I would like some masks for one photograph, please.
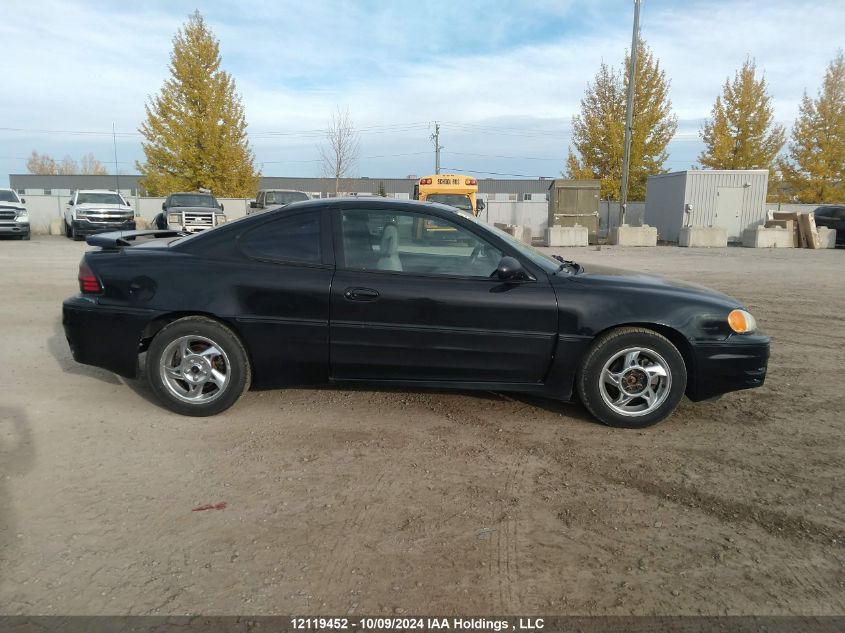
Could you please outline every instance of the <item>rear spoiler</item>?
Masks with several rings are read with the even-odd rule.
[[[173,237],[185,237],[191,234],[185,232],[173,230],[137,230],[133,231],[119,231],[95,234],[87,236],[86,243],[92,246],[104,248],[114,248],[124,246],[131,246],[133,242],[139,238],[155,239]]]

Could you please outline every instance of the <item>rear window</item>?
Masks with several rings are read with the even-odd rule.
[[[256,227],[240,238],[240,245],[243,251],[251,257],[276,261],[285,261],[315,263],[321,263],[320,234],[320,217],[316,212],[282,217]]]

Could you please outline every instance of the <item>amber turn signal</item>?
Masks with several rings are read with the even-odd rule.
[[[730,312],[728,316],[728,323],[731,329],[737,333],[750,333],[756,331],[756,321],[750,313],[744,310],[737,309]]]

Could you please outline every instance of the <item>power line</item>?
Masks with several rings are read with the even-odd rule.
[[[561,157],[541,157],[519,156],[495,155],[476,153],[453,152],[451,151],[446,153],[462,156],[468,156],[490,158],[495,158],[517,160],[531,160],[544,161],[561,162],[565,159]]]
[[[495,172],[475,170],[459,168],[452,168],[444,167],[444,169],[450,172],[492,175],[536,179],[553,179],[557,176],[547,176],[518,174],[514,174]]]

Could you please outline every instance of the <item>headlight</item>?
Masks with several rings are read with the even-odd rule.
[[[748,312],[741,309],[737,309],[730,312],[728,316],[728,323],[731,329],[737,333],[753,333],[756,329],[756,319]]]
[[[29,222],[29,218],[28,213],[26,210],[22,210],[17,212],[16,221],[20,222],[24,222],[28,223]]]
[[[217,215],[216,218],[216,224],[218,225],[225,224],[227,220],[226,216],[224,215]]]
[[[179,214],[168,214],[168,223],[171,224],[177,225],[181,225],[181,215]]]

